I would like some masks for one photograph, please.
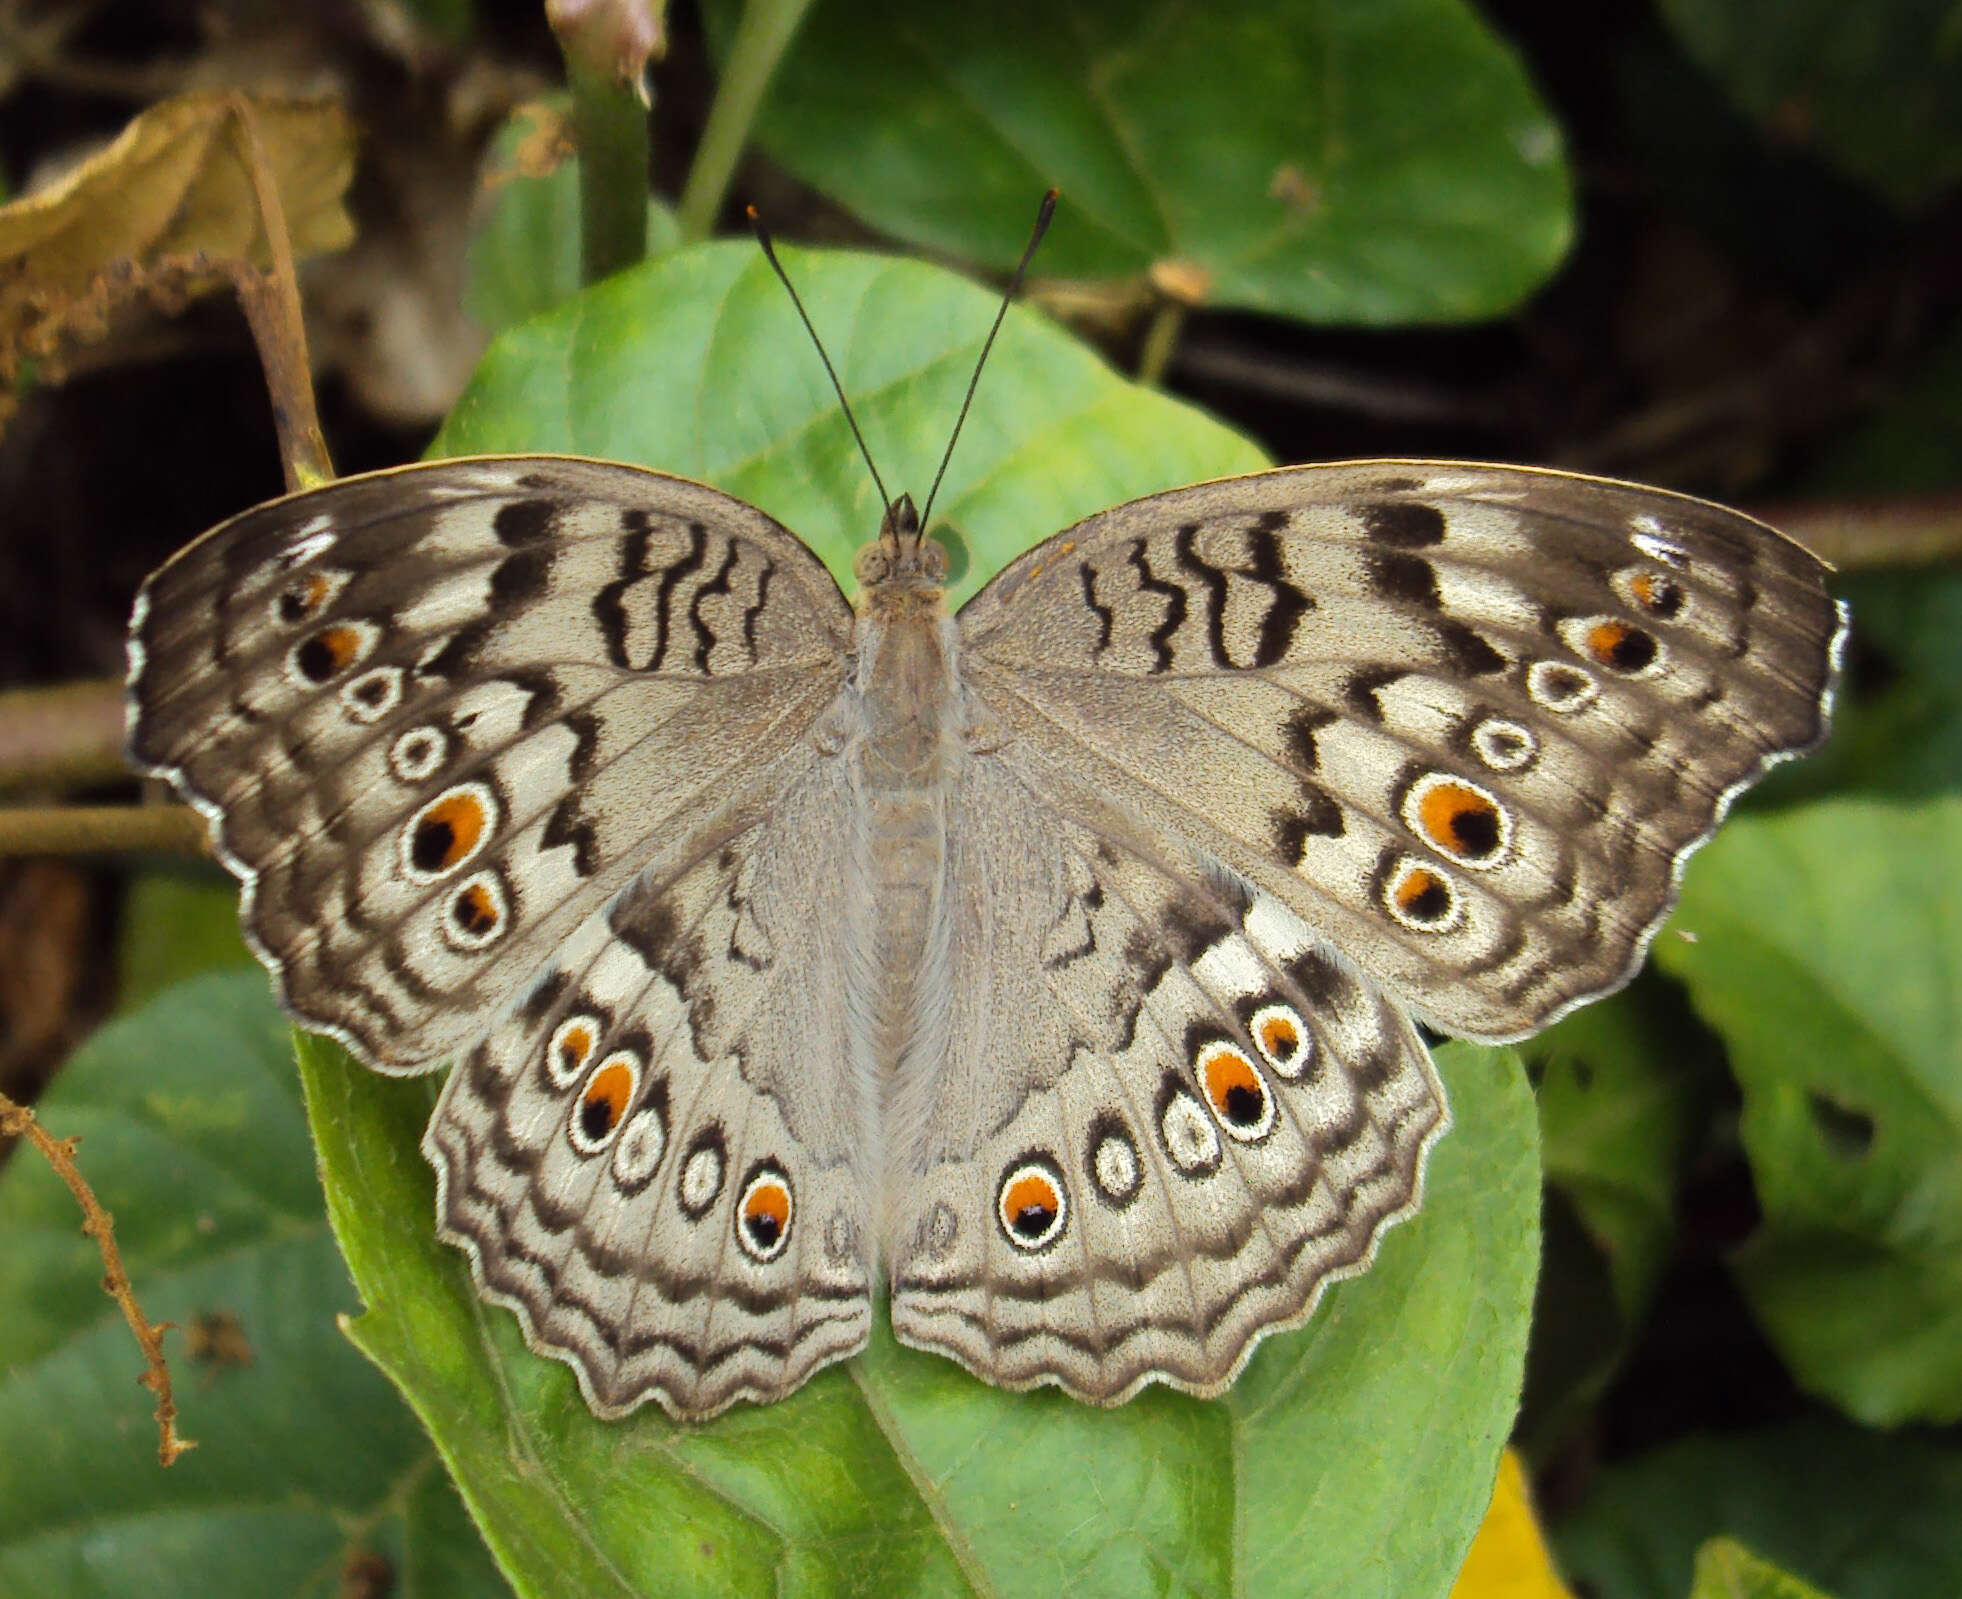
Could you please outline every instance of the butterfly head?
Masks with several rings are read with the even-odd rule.
[[[903,494],[889,506],[883,518],[878,539],[862,548],[855,557],[854,568],[858,581],[866,588],[879,586],[936,589],[943,585],[947,570],[946,550],[924,536],[917,511],[909,494]]]

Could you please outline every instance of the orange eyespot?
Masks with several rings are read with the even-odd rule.
[[[479,783],[448,790],[424,807],[411,824],[405,856],[413,874],[425,877],[439,876],[452,870],[473,856],[493,826],[495,805],[489,790]]]
[[[1276,1003],[1265,1006],[1253,1017],[1250,1029],[1254,1042],[1269,1066],[1288,1081],[1298,1079],[1306,1068],[1312,1051],[1312,1044],[1301,1018],[1290,1006]]]
[[[745,1251],[760,1261],[772,1259],[785,1248],[792,1219],[793,1202],[787,1178],[772,1166],[767,1166],[748,1180],[737,1207],[737,1237]]]
[[[460,931],[473,938],[482,938],[494,930],[502,917],[494,896],[485,884],[471,884],[458,895],[452,908],[452,918]]]
[[[1200,1082],[1217,1119],[1232,1136],[1242,1139],[1257,1138],[1266,1132],[1272,1121],[1272,1103],[1265,1084],[1251,1061],[1237,1048],[1223,1041],[1203,1046],[1198,1061]]]
[[[1473,860],[1485,860],[1495,855],[1504,841],[1501,810],[1492,797],[1466,783],[1455,781],[1435,781],[1424,787],[1417,797],[1418,832],[1430,843],[1446,853]]]
[[[372,632],[348,623],[341,623],[322,629],[296,646],[291,657],[294,669],[310,683],[324,684],[351,666],[365,654],[373,638]]]
[[[1441,931],[1452,924],[1458,910],[1458,898],[1449,880],[1441,874],[1413,861],[1405,861],[1395,872],[1388,884],[1386,903],[1398,920],[1414,930],[1426,932]]]
[[[581,1094],[574,1121],[573,1137],[574,1145],[589,1154],[604,1145],[624,1118],[638,1085],[638,1062],[630,1055],[623,1052],[611,1056],[594,1071]]]
[[[277,602],[277,609],[280,620],[288,624],[295,624],[308,619],[317,614],[332,596],[335,586],[325,574],[317,572],[309,575],[306,579],[281,593]]]
[[[1639,607],[1660,618],[1669,619],[1679,614],[1683,605],[1683,591],[1673,580],[1660,573],[1640,572],[1628,580],[1629,595]]]
[[[547,1046],[546,1065],[548,1077],[559,1087],[568,1087],[579,1077],[598,1042],[597,1029],[592,1019],[580,1015],[561,1022]]]
[[[1066,1204],[1061,1185],[1048,1165],[1031,1161],[1018,1166],[1003,1179],[999,1194],[999,1216],[1005,1235],[1019,1250],[1040,1250],[1059,1236],[1065,1222]]]
[[[1585,651],[1600,664],[1625,673],[1641,672],[1654,662],[1658,653],[1655,638],[1641,630],[1624,623],[1609,620],[1594,623],[1585,632]]]

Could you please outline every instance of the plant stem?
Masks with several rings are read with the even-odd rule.
[[[631,88],[593,73],[568,56],[567,71],[572,97],[572,119],[579,152],[582,240],[581,281],[589,285],[639,262],[645,255],[649,193],[650,124],[646,108]]]
[[[676,214],[682,242],[692,242],[709,236],[768,85],[811,0],[747,0],[715,100]]]
[[[1160,302],[1153,313],[1139,356],[1137,381],[1154,388],[1161,387],[1186,317],[1187,307],[1168,299]]]

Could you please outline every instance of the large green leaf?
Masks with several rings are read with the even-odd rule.
[[[1698,1547],[1717,1535],[1729,1535],[1787,1571],[1841,1599],[1929,1599],[1962,1593],[1962,1451],[1950,1440],[1908,1434],[1886,1437],[1834,1422],[1813,1420],[1752,1433],[1687,1439],[1600,1473],[1581,1508],[1551,1529],[1564,1571],[1598,1599],[1684,1599]]]
[[[1514,56],[1460,0],[1263,0],[1221,8],[1158,0],[1088,0],[1063,11],[1034,0],[978,7],[927,0],[831,0],[808,17],[765,101],[757,135],[776,160],[890,235],[1003,268],[1015,261],[1040,193],[1058,185],[1064,200],[1037,271],[1067,278],[1119,278],[1175,261],[1205,274],[1208,302],[1319,321],[1386,323],[1462,320],[1499,314],[1519,301],[1559,263],[1571,236],[1571,201],[1559,135]],[[713,35],[726,43],[734,29],[737,0],[720,0],[706,8]]]
[[[625,459],[712,483],[757,504],[800,534],[849,587],[852,554],[878,532],[879,498],[807,335],[754,244],[727,242],[674,252],[609,282],[499,339],[432,447],[433,454],[532,449]],[[1254,445],[1188,407],[1120,379],[1102,360],[1037,314],[1016,310],[1004,324],[962,435],[935,518],[958,528],[956,598],[1039,539],[1110,503],[1195,480],[1258,469],[1267,463]],[[890,491],[926,495],[996,308],[994,296],[948,273],[906,259],[781,251],[827,347]]]
[[[1446,1592],[1483,1511],[1516,1395],[1533,1267],[1538,1184],[1530,1102],[1511,1054],[1451,1044],[1440,1055],[1458,1121],[1434,1154],[1425,1210],[1389,1235],[1371,1272],[1333,1290],[1307,1329],[1267,1340],[1227,1398],[1205,1403],[1155,1388],[1117,1411],[1092,1410],[1051,1391],[1016,1396],[985,1387],[945,1360],[897,1347],[882,1322],[867,1353],[770,1408],[744,1407],[706,1426],[679,1427],[650,1407],[621,1422],[595,1421],[565,1367],[527,1352],[512,1317],[477,1300],[462,1256],[433,1239],[433,1180],[416,1147],[434,1097],[426,1086],[363,1072],[336,1047],[308,1039],[301,1056],[335,1227],[370,1311],[350,1330],[422,1416],[511,1581],[525,1594],[983,1593],[1348,1595],[1366,1589],[1413,1598]]]
[[[1425,1212],[1389,1235],[1375,1269],[1334,1291],[1307,1330],[1270,1339],[1228,1398],[1207,1404],[1156,1389],[1108,1413],[1048,1393],[1004,1395],[937,1358],[898,1349],[882,1326],[869,1353],[778,1404],[679,1429],[652,1408],[618,1424],[593,1421],[564,1367],[525,1352],[512,1317],[478,1302],[461,1257],[433,1242],[431,1177],[415,1149],[431,1092],[353,1069],[335,1049],[309,1046],[303,1058],[334,1218],[370,1312],[354,1330],[423,1416],[506,1570],[524,1592],[1057,1592],[1443,1593],[1478,1522],[1515,1401],[1535,1257],[1537,1178],[1533,1110],[1511,1055],[1454,1046],[1442,1057],[1458,1123],[1436,1153]],[[796,528],[840,571],[876,525],[877,502],[817,361],[754,250],[725,244],[678,252],[604,285],[499,341],[439,442],[441,450],[543,448],[624,457],[702,477],[754,500]],[[1189,410],[1128,384],[1039,317],[1016,313],[1005,326],[949,481],[949,509],[973,553],[968,586],[1041,535],[1100,505],[1185,479],[1259,464],[1253,448]],[[925,485],[992,311],[988,295],[936,269],[868,256],[786,254],[890,480]]]
[[[1764,1213],[1763,1227],[1735,1262],[1739,1282],[1799,1381],[1864,1420],[1881,1424],[1962,1418],[1962,1057],[1956,1046],[1962,977],[1962,796],[1909,805],[1842,799],[1734,821],[1692,864],[1675,924],[1696,940],[1663,939],[1657,959],[1688,983],[1696,1007],[1723,1036],[1744,1095],[1742,1135]]]
[[[1703,0],[1663,0],[1662,10],[1690,54],[1716,76],[1777,141],[1817,146],[1830,160],[1904,207],[1925,205],[1962,176],[1962,35],[1950,0]]]
[[[17,1149],[0,1183],[0,1594],[20,1595],[333,1594],[356,1561],[380,1561],[396,1595],[496,1593],[498,1578],[425,1438],[383,1380],[346,1346],[335,1319],[356,1301],[326,1225],[284,1023],[273,1006],[264,974],[256,970],[197,978],[104,1029],[68,1063],[37,1109],[51,1132],[83,1135],[79,1163],[117,1222],[117,1237],[147,1315],[205,1334],[205,1357],[187,1359],[184,1333],[169,1336],[182,1431],[199,1444],[168,1471],[157,1466],[149,1396],[135,1384],[143,1362],[117,1308],[101,1289],[102,1263],[67,1190],[31,1150]]]

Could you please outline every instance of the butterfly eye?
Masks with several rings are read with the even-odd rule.
[[[739,1243],[746,1253],[761,1263],[774,1259],[784,1251],[789,1239],[793,1211],[791,1191],[787,1177],[774,1165],[765,1165],[751,1176],[744,1186],[736,1210],[736,1230]]]
[[[875,543],[861,548],[854,560],[854,571],[857,581],[862,585],[869,585],[884,581],[890,575],[891,565],[889,554],[881,544]]]
[[[1005,1174],[998,1189],[998,1214],[1004,1234],[1014,1247],[1024,1252],[1035,1252],[1046,1248],[1062,1235],[1067,1219],[1067,1202],[1058,1170],[1044,1157],[1023,1160]]]
[[[1230,1136],[1245,1143],[1259,1140],[1273,1128],[1275,1116],[1272,1097],[1253,1062],[1235,1045],[1222,1041],[1209,1044],[1200,1049],[1196,1064],[1199,1081],[1219,1123]]]

